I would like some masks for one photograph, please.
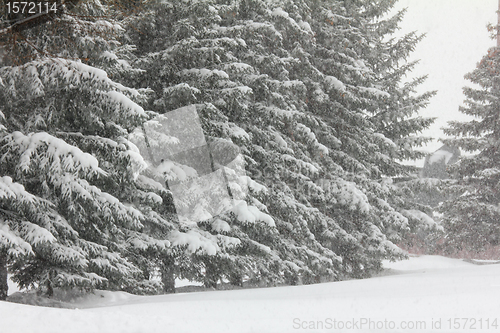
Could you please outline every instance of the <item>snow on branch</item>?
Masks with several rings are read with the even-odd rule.
[[[412,218],[417,220],[421,222],[421,227],[425,230],[433,230],[444,231],[443,227],[437,223],[434,219],[425,213],[419,210],[414,209],[410,210],[406,210],[402,212],[408,215]]]
[[[118,106],[127,111],[129,115],[145,117],[145,112],[141,107],[130,99],[141,95],[139,90],[126,87],[110,79],[105,71],[73,60],[58,58],[51,58],[32,61],[24,65],[14,67],[10,66],[6,66],[0,69],[0,79],[7,84],[2,85],[7,93],[13,97],[18,97],[19,93],[23,92],[28,98],[33,97],[42,96],[49,91],[58,91],[70,89],[78,87],[91,93],[92,99],[103,98],[106,103]]]
[[[248,74],[254,74],[255,70],[254,69],[251,65],[245,63],[237,62],[233,62],[231,63],[227,63],[223,65],[224,71],[233,74],[243,74],[241,73]]]
[[[21,171],[26,173],[30,170],[32,163],[32,158],[36,156],[41,167],[48,167],[52,174],[59,174],[65,172],[77,173],[83,171],[88,174],[95,174],[106,175],[105,171],[99,168],[97,159],[92,155],[83,152],[78,148],[67,143],[63,140],[55,137],[45,132],[33,133],[26,135],[17,131],[4,137],[10,147],[19,151],[20,157],[18,166]],[[39,151],[42,146],[46,150],[44,154]]]
[[[274,17],[281,18],[288,21],[290,25],[291,26],[297,30],[307,34],[313,35],[313,33],[310,26],[307,22],[301,21],[298,23],[292,18],[289,15],[289,14],[280,7],[274,9],[270,14]]]
[[[80,244],[82,248],[86,255],[91,255],[89,256],[95,257],[106,251],[107,251],[107,247],[90,241],[84,241]]]
[[[35,203],[36,197],[31,194],[25,190],[24,186],[18,183],[12,181],[12,178],[8,176],[0,177],[0,199],[11,199],[18,200],[24,203]]]
[[[341,178],[336,181],[329,182],[329,189],[334,196],[337,202],[342,205],[349,207],[349,209],[354,210],[359,210],[363,213],[368,213],[370,210],[370,205],[367,196],[357,187],[356,183],[342,180]]]
[[[359,86],[355,87],[361,92],[363,93],[367,93],[375,96],[378,98],[379,98],[383,97],[388,98],[392,96],[388,93],[377,88],[371,87],[364,87]]]
[[[149,190],[153,190],[159,193],[170,193],[165,187],[163,184],[153,179],[142,174],[138,176],[136,180],[136,184],[142,188],[148,189]]]
[[[296,127],[299,132],[301,132],[305,136],[307,140],[313,144],[322,154],[327,155],[329,154],[329,149],[318,141],[316,136],[312,130],[308,127],[303,124],[299,123],[298,123]]]
[[[112,105],[118,105],[127,112],[127,115],[131,117],[136,116],[146,117],[146,114],[143,108],[134,102],[129,98],[121,92],[113,90],[105,92],[101,92],[97,91],[103,98],[105,103]]]
[[[218,241],[218,245],[223,249],[226,250],[241,245],[241,240],[237,238],[223,235],[219,234],[220,235],[216,235]]]
[[[7,248],[8,253],[13,256],[32,254],[32,250],[31,245],[24,240],[19,236],[14,233],[9,227],[8,224],[2,223],[0,219],[0,249]]]
[[[55,260],[63,264],[71,267],[80,268],[86,268],[88,264],[88,260],[85,258],[84,253],[82,253],[81,249],[77,249],[57,243],[53,243],[50,250],[50,256]]]
[[[231,210],[232,213],[234,213],[239,221],[249,223],[256,223],[257,221],[261,221],[271,227],[275,227],[275,222],[273,218],[269,215],[260,211],[257,207],[249,205],[243,200],[235,200],[236,204],[234,206]]]
[[[98,275],[94,273],[85,273],[84,271],[82,275],[73,274],[60,270],[59,271],[55,278],[53,282],[57,285],[63,285],[78,286],[87,285],[96,286],[108,281],[107,279]]]
[[[140,228],[143,226],[141,222],[145,218],[141,211],[131,206],[126,205],[122,203],[115,197],[108,193],[102,191],[96,187],[92,186],[97,195],[97,199],[101,204],[101,208],[107,217],[111,216],[113,211],[117,215],[118,219],[124,222],[128,222],[132,227],[136,228]]]
[[[82,62],[67,59],[57,58],[51,58],[53,59],[48,59],[33,61],[32,64],[38,68],[40,72],[40,77],[44,79],[45,83],[56,83],[57,78],[63,78],[66,83],[71,84],[78,85],[84,80],[89,80],[89,81],[105,83],[112,85],[112,81],[108,77],[106,71],[81,63]]]
[[[333,76],[325,76],[324,80],[329,86],[329,88],[333,88],[339,91],[344,92],[346,91],[346,88],[344,84],[340,80]]]
[[[263,112],[267,114],[271,117],[275,117],[281,120],[282,119],[288,118],[289,119],[300,115],[300,112],[295,110],[289,110],[281,109],[277,107],[273,106],[268,106],[264,105],[261,103],[256,103],[256,109],[261,112]]]
[[[193,76],[200,79],[206,79],[210,78],[215,77],[219,79],[229,79],[229,75],[225,72],[221,70],[217,70],[217,69],[212,70],[204,68],[200,69],[193,68],[191,69],[185,69],[179,72],[178,75],[185,76]]]
[[[116,272],[120,274],[127,275],[140,272],[140,270],[129,262],[118,253],[114,252],[104,251],[98,256],[100,257],[90,259],[89,262],[91,265],[95,266],[104,271]]]
[[[304,160],[295,158],[295,157],[288,154],[283,154],[281,157],[282,160],[287,162],[291,162],[295,165],[296,165],[303,170],[307,170],[312,174],[316,174],[321,171],[319,170],[320,166],[316,163],[313,164],[305,161]]]
[[[56,238],[48,230],[30,222],[25,221],[20,224],[19,228],[19,232],[23,239],[27,240],[31,244],[35,246],[41,243],[46,243],[44,242],[51,243],[56,242]]]
[[[192,253],[203,253],[209,255],[215,255],[220,249],[217,243],[217,239],[213,240],[213,236],[209,234],[201,234],[202,230],[190,230],[186,232],[175,231],[170,235],[170,239],[172,246],[187,246],[187,250]]]
[[[167,87],[163,89],[163,92],[166,97],[171,96],[185,94],[190,94],[195,95],[200,94],[200,90],[195,87],[193,87],[186,83],[181,83],[174,86]]]
[[[143,233],[139,233],[134,231],[130,231],[129,237],[126,242],[130,244],[135,248],[139,250],[146,250],[151,249],[164,250],[170,246],[170,241],[166,240],[157,239],[149,236]]]
[[[397,146],[391,139],[387,138],[384,134],[380,133],[373,133],[373,137],[379,141],[384,145],[389,147],[396,150]]]
[[[141,211],[133,207],[120,202],[120,200],[108,193],[104,192],[96,186],[89,184],[85,179],[77,178],[74,174],[66,173],[53,178],[54,186],[59,187],[63,198],[68,199],[76,198],[84,201],[88,204],[92,205],[96,211],[106,219],[122,224],[124,223],[133,228],[140,228],[143,226],[141,222],[145,218]]]

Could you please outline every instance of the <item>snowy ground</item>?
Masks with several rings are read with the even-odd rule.
[[[100,292],[76,304],[80,309],[74,310],[39,307],[0,302],[0,327],[2,332],[83,332],[87,333],[100,332],[194,332],[198,333],[215,332],[258,332],[450,332],[491,332],[500,330],[500,291],[500,265],[476,265],[459,260],[433,256],[423,256],[396,263],[386,263],[387,275],[364,280],[356,280],[305,286],[176,294],[171,295],[142,297],[122,293]]]

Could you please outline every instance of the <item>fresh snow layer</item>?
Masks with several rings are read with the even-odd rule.
[[[336,332],[482,332],[496,330],[491,326],[500,315],[500,280],[500,265],[473,265],[460,260],[434,256],[423,256],[396,263],[384,263],[388,269],[385,275],[369,279],[301,286],[176,294],[157,296],[135,296],[121,292],[98,291],[75,304],[81,308],[76,310],[36,307],[0,301],[0,308],[2,332],[163,332],[232,332]],[[469,318],[466,325],[462,319],[457,320],[461,328],[454,330],[455,318]],[[418,329],[403,329],[401,325],[417,327]],[[339,329],[340,324],[355,328]],[[473,320],[477,323],[474,330],[470,326]],[[436,322],[441,322],[441,329],[436,328]],[[482,320],[483,329],[479,329],[479,320]],[[487,321],[490,329],[486,329]]]

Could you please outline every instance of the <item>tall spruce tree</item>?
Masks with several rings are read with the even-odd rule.
[[[28,29],[4,49],[5,60],[0,70],[1,128],[1,256],[0,263],[7,263],[20,285],[103,286],[143,293],[159,287],[150,279],[160,270],[165,290],[172,291],[175,276],[202,281],[211,288],[224,281],[240,286],[246,280],[259,285],[310,283],[352,277],[366,277],[381,269],[381,259],[405,256],[394,244],[413,222],[423,222],[385,177],[404,174],[407,170],[395,160],[419,156],[415,148],[426,140],[417,134],[432,121],[414,116],[432,94],[415,95],[413,89],[422,79],[404,85],[401,78],[413,68],[404,60],[420,38],[411,34],[399,40],[385,38],[395,30],[403,14],[384,20],[393,1],[340,1],[186,0],[153,2],[130,15],[96,16],[116,13],[116,5],[81,3],[75,9],[80,15],[62,15],[49,23],[56,33],[40,39],[40,25]],[[174,153],[181,142],[161,121],[186,108],[197,113],[207,149],[204,157],[193,162]],[[232,203],[223,210],[209,211],[225,192]],[[205,173],[224,179],[223,186],[213,183]],[[182,124],[181,132],[191,132],[194,123]],[[72,46],[60,48],[66,40],[73,40]]]
[[[21,287],[42,286],[50,294],[55,286],[120,289],[138,293],[157,292],[163,286],[164,291],[174,291],[174,276],[182,266],[186,272],[193,269],[193,262],[185,253],[205,257],[214,255],[219,247],[231,248],[238,240],[221,235],[215,236],[197,227],[180,222],[172,208],[172,193],[165,185],[165,180],[176,175],[165,164],[160,178],[150,172],[149,156],[141,156],[139,148],[130,140],[162,116],[152,111],[146,111],[139,105],[146,105],[152,90],[128,88],[142,70],[133,67],[135,45],[120,43],[117,37],[122,35],[128,14],[123,5],[134,12],[140,2],[82,2],[71,12],[21,30],[1,30],[2,64],[0,68],[1,132],[0,143],[2,187],[1,197],[1,258],[2,298],[6,296],[6,267],[10,269],[14,279]],[[175,142],[176,138],[163,135],[156,143],[160,145]],[[155,277],[159,269],[164,273],[160,284]],[[219,224],[222,232],[225,224]]]
[[[151,182],[142,182],[138,175],[146,165],[136,146],[128,140],[128,135],[149,118],[141,105],[148,99],[148,91],[125,87],[119,82],[121,77],[131,77],[138,73],[131,66],[133,46],[120,44],[116,38],[124,30],[119,22],[104,15],[118,12],[112,3],[81,3],[74,11],[21,31],[2,31],[2,61],[0,69],[0,226],[2,230],[0,240],[2,290],[1,297],[5,297],[6,277],[4,273],[7,266],[20,287],[39,286],[51,294],[54,287],[110,288],[139,292],[156,292],[161,285],[151,279],[157,254],[168,252],[169,236],[176,227],[163,203],[168,197],[167,191]]]
[[[389,239],[397,241],[408,226],[408,218],[421,223],[410,211],[410,205],[397,197],[397,189],[382,180],[382,176],[393,176],[407,172],[395,159],[419,157],[414,149],[427,140],[417,135],[433,121],[414,116],[433,93],[415,96],[413,89],[422,79],[403,85],[402,78],[415,64],[406,64],[405,59],[420,38],[411,34],[400,40],[386,40],[402,17],[402,13],[388,20],[382,18],[392,6],[392,1],[323,2],[303,1],[185,1],[182,7],[166,0],[140,15],[126,35],[132,43],[144,46],[138,48],[139,66],[146,71],[137,83],[155,90],[156,96],[150,107],[161,114],[182,106],[197,104],[205,133],[209,136],[223,138],[239,146],[247,164],[248,176],[266,187],[268,191],[247,195],[246,202],[272,217],[275,225],[260,221],[261,228],[250,226],[241,213],[217,217],[227,224],[227,233],[243,241],[235,253],[223,253],[208,260],[202,257],[201,271],[217,267],[216,279],[236,275],[292,283],[367,276],[380,269],[381,258],[392,258],[403,255]],[[255,247],[266,250],[259,256],[251,248]]]
[[[500,89],[498,74],[500,70],[500,53],[498,47],[490,49],[473,71],[464,77],[476,85],[472,87],[464,87],[465,103],[460,108],[461,112],[474,118],[469,121],[454,121],[449,123],[449,127],[445,129],[445,134],[455,137],[444,141],[448,145],[458,147],[472,155],[467,157],[463,157],[458,165],[451,170],[456,182],[450,189],[453,197],[442,205],[443,219],[450,251],[458,251],[462,250],[473,253],[482,251],[491,246],[496,246],[500,244],[500,230],[498,205],[500,201],[498,190],[500,171],[498,167],[500,139],[499,101]]]

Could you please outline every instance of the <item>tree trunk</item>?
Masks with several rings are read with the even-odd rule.
[[[46,294],[49,298],[52,297],[53,297],[54,293],[53,286],[52,288],[51,281],[49,280],[47,280],[47,290]]]
[[[162,260],[161,275],[161,279],[164,286],[164,292],[167,293],[174,293],[176,292],[175,287],[175,270],[174,263],[175,263],[173,258],[169,256],[167,256]]]
[[[285,272],[285,274],[284,276],[286,284],[291,285],[299,285],[299,277],[297,273],[293,272]]]
[[[204,286],[207,288],[217,289],[218,287],[218,282],[220,277],[218,273],[218,269],[217,269],[216,265],[211,262],[207,261],[206,263],[205,261],[205,269]]]
[[[0,252],[0,300],[6,300],[8,293],[8,283],[7,264],[7,254],[4,252]]]
[[[242,274],[238,272],[235,272],[231,274],[229,280],[230,284],[234,286],[243,287],[243,279]]]

